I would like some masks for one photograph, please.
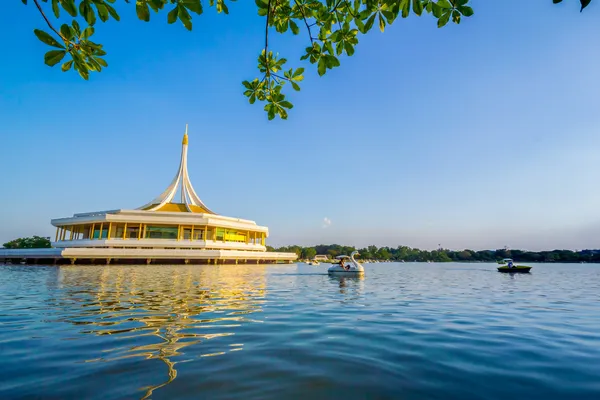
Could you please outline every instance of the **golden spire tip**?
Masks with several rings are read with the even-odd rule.
[[[188,124],[186,124],[186,127],[182,143],[184,145],[188,145]]]

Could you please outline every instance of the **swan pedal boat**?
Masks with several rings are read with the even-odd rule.
[[[353,251],[350,256],[344,255],[339,256],[335,258],[340,259],[340,264],[336,264],[328,269],[328,274],[333,275],[360,275],[364,273],[364,267],[354,259],[354,256],[360,254],[356,251]],[[348,270],[341,266],[341,261],[347,262]]]

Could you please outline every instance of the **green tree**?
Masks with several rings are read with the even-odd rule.
[[[51,248],[51,243],[49,238],[37,236],[22,238],[15,239],[9,242],[3,244],[4,248],[11,249],[16,249],[39,248]]]
[[[289,84],[294,90],[299,91],[305,68],[289,68],[287,60],[272,51],[269,45],[269,34],[274,31],[280,34],[290,33],[298,35],[302,29],[307,38],[307,46],[301,58],[315,66],[320,76],[339,66],[341,57],[353,55],[360,36],[368,33],[376,25],[382,32],[400,17],[426,14],[432,16],[440,28],[451,21],[458,25],[463,18],[474,15],[468,0],[255,0],[258,14],[265,18],[264,45],[258,57],[259,77],[242,82],[245,88],[244,94],[251,103],[262,102],[270,120],[278,116],[286,120],[288,110],[293,107],[283,92],[284,85]],[[91,72],[99,72],[108,65],[104,58],[106,52],[103,45],[92,40],[98,22],[105,22],[111,19],[119,21],[121,17],[113,5],[117,0],[21,0],[24,5],[33,5],[41,15],[47,26],[46,30],[34,29],[35,36],[53,49],[45,53],[44,60],[47,65],[54,66],[60,63],[62,71],[76,70],[82,78],[87,80]],[[135,12],[140,20],[148,22],[152,13],[166,13],[167,23],[172,24],[178,21],[188,30],[193,30],[192,14],[201,15],[207,2],[200,0],[135,0]],[[224,0],[208,0],[209,7],[214,7],[217,13],[229,14],[228,3]],[[70,22],[58,26],[57,20],[68,16],[74,19]],[[592,0],[580,0],[582,11]],[[563,0],[552,0],[557,4]]]
[[[312,259],[316,256],[317,252],[315,248],[312,247],[302,248],[302,254],[301,258],[306,259]]]

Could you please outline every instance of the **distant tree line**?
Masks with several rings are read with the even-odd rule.
[[[51,244],[50,239],[46,237],[32,236],[34,237],[21,238],[15,239],[3,244],[3,247],[9,249],[16,249],[39,248],[50,248]]]
[[[351,246],[344,246],[336,244],[330,245],[319,245],[311,247],[304,247],[295,245],[276,248],[267,246],[268,251],[293,252],[297,254],[300,259],[312,259],[316,254],[328,256],[334,258],[339,255],[348,255],[357,249],[360,254],[359,259],[402,261],[411,262],[495,262],[508,257],[520,262],[550,262],[567,263],[590,262],[600,263],[600,250],[583,250],[579,251],[565,250],[558,250],[534,252],[530,251],[506,249],[486,250],[477,251],[468,249],[457,251],[446,249],[441,249],[429,251],[405,246],[399,246],[395,248],[371,246],[359,249]]]

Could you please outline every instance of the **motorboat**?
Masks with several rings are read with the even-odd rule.
[[[364,268],[359,262],[355,260],[354,256],[360,254],[356,251],[353,251],[350,256],[345,255],[341,255],[336,257],[340,262],[332,266],[328,270],[328,274],[333,275],[359,275],[364,273]]]
[[[501,261],[503,265],[497,268],[498,272],[513,273],[528,273],[532,268],[532,267],[521,265],[515,265],[512,259],[506,258]]]

